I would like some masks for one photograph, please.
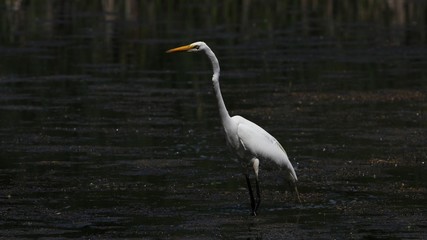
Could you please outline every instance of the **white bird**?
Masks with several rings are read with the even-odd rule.
[[[258,174],[259,170],[260,160],[275,163],[280,169],[284,170],[286,180],[293,185],[299,202],[301,202],[296,185],[297,177],[294,169],[288,157],[286,152],[279,142],[275,138],[262,128],[256,124],[240,116],[236,116],[230,117],[221,94],[219,82],[220,68],[218,60],[213,52],[206,43],[198,41],[184,46],[171,49],[165,52],[169,53],[185,51],[188,52],[197,52],[204,51],[211,61],[213,70],[212,80],[214,89],[218,104],[221,121],[225,132],[227,144],[237,155],[239,160],[246,169],[252,167],[255,175],[256,187],[256,200],[254,197],[248,171],[244,174],[246,178],[251,202],[252,214],[256,215],[261,200]]]

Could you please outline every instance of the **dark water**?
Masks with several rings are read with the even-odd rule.
[[[0,6],[0,238],[54,238],[241,239],[361,239],[420,239],[427,235],[426,119],[427,79],[427,4],[423,1],[238,1],[223,1],[216,3],[208,1],[45,1],[7,1]],[[275,174],[260,170],[263,200],[258,217],[249,216],[249,201],[240,167],[234,163],[226,149],[210,81],[210,66],[205,56],[198,54],[166,55],[164,50],[196,41],[205,40],[219,57],[222,69],[221,87],[230,113],[242,115],[258,123],[274,135],[284,146],[296,169],[303,204],[299,204]]]

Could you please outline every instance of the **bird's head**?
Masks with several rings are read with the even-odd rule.
[[[184,51],[189,52],[196,52],[205,50],[205,49],[209,47],[204,42],[198,41],[199,42],[195,42],[188,45],[186,45],[179,47],[167,50],[166,53],[180,52]]]

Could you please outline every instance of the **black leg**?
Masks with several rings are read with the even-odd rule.
[[[256,178],[256,185],[257,197],[257,201],[256,203],[254,212],[256,212],[257,211],[259,206],[260,206],[261,198],[259,183],[258,178]]]
[[[254,216],[256,215],[255,202],[253,193],[250,181],[248,174],[245,174],[246,179],[248,187],[248,190],[249,192],[251,205],[252,213]]]

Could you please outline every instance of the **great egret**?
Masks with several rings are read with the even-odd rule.
[[[256,216],[261,199],[258,174],[259,170],[260,160],[267,161],[274,163],[285,172],[285,176],[289,183],[293,184],[299,202],[301,202],[296,185],[297,177],[294,169],[284,149],[276,139],[261,127],[254,123],[240,116],[236,116],[230,117],[221,94],[219,82],[220,68],[218,60],[213,52],[206,43],[200,41],[168,50],[167,53],[180,52],[184,51],[189,52],[205,52],[211,61],[213,70],[212,80],[214,89],[218,104],[220,116],[225,133],[227,142],[230,147],[237,155],[240,161],[246,170],[245,175],[251,202],[252,214]],[[255,174],[256,190],[256,199],[255,199],[249,177],[248,167],[252,167]]]

